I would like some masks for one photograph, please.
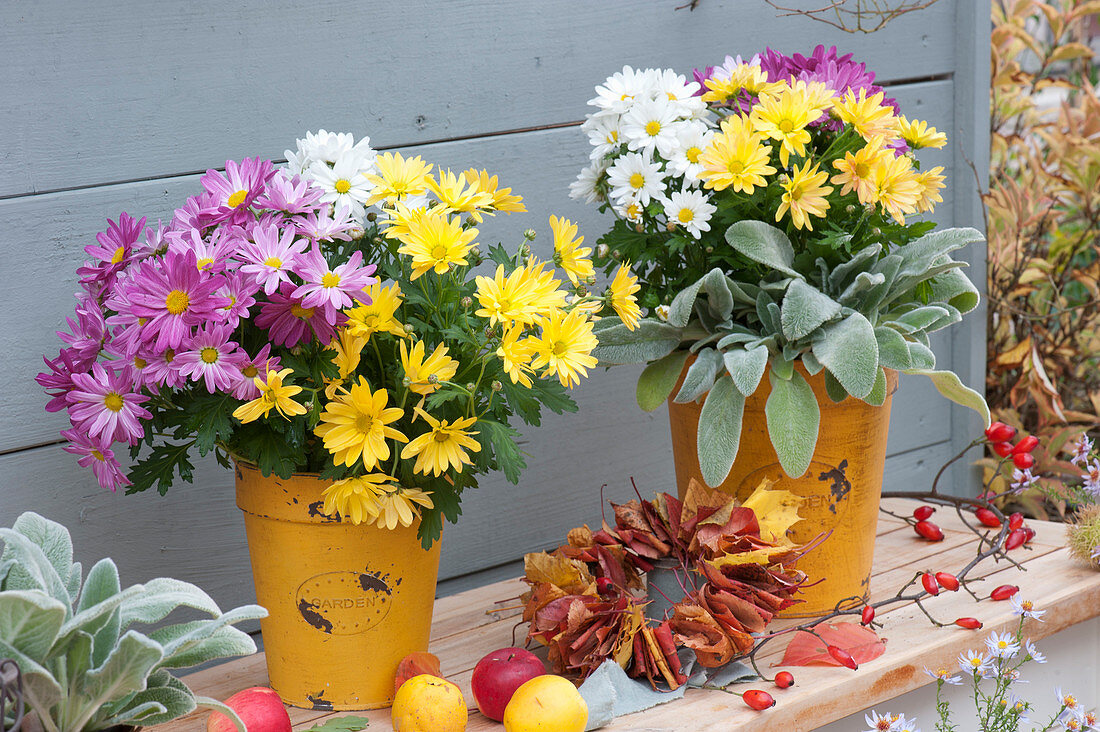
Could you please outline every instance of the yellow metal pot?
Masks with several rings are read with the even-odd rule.
[[[739,451],[730,474],[718,488],[743,500],[766,478],[776,481],[774,489],[787,490],[806,499],[799,512],[803,519],[792,527],[791,539],[804,544],[829,531],[828,538],[798,561],[797,566],[814,583],[795,596],[804,601],[781,614],[786,617],[812,617],[832,611],[840,602],[844,608],[858,605],[868,597],[888,432],[891,400],[898,383],[898,373],[887,370],[887,396],[883,405],[877,408],[850,397],[836,404],[826,395],[823,371],[811,377],[799,363],[796,367],[813,389],[821,411],[818,442],[807,474],[796,478],[788,477],[782,470],[768,434],[764,408],[771,389],[767,373],[745,404]],[[701,403],[676,404],[670,397],[668,404],[678,491],[682,498],[692,477],[702,482],[697,455],[697,434]]]
[[[243,512],[258,603],[270,612],[261,624],[271,687],[289,704],[311,710],[362,710],[387,706],[392,702],[396,666],[408,653],[427,650],[436,587],[440,543],[424,551],[417,536],[417,525],[391,530],[352,524],[324,514],[321,493],[330,482],[309,474],[296,474],[290,478],[264,477],[253,464],[236,464],[236,503]]]

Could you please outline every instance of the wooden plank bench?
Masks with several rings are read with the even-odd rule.
[[[879,612],[880,636],[887,640],[887,653],[853,671],[844,668],[810,667],[793,669],[798,683],[793,688],[779,690],[769,683],[755,685],[775,695],[778,705],[764,712],[751,711],[737,695],[693,689],[682,699],[616,720],[605,730],[811,730],[933,682],[923,668],[952,667],[961,651],[979,647],[988,631],[1015,631],[1017,621],[1009,602],[975,601],[968,593],[961,591],[932,598],[925,605],[942,623],[973,615],[986,626],[978,633],[954,627],[935,629],[914,604],[894,605]],[[1063,545],[1063,524],[1030,521],[1037,534],[1027,550],[1015,550],[1011,556],[1027,570],[1022,571],[1008,563],[987,561],[969,575],[986,579],[973,587],[981,598],[999,584],[1019,584],[1022,598],[1034,600],[1046,613],[1042,623],[1029,619],[1026,632],[1037,640],[1100,615],[1100,573],[1072,559]],[[471,710],[468,731],[499,729],[503,727],[481,716],[474,706],[469,684],[474,664],[486,653],[512,644],[523,640],[525,628],[516,628],[519,612],[513,601],[526,587],[519,579],[511,579],[440,599],[436,601],[430,650],[441,659],[443,673],[461,687]],[[943,542],[924,542],[901,520],[881,513],[871,591],[874,602],[891,596],[919,571],[955,571],[974,557],[976,542],[951,511],[941,508],[934,519],[946,533]],[[190,674],[185,680],[197,693],[222,699],[243,688],[268,683],[262,653]],[[338,713],[289,708],[295,729],[307,729]],[[206,712],[198,713],[156,728],[158,732],[182,732],[204,728]],[[371,728],[389,729],[389,709],[347,713],[370,718]],[[778,639],[758,660],[762,669],[779,660],[787,642]],[[897,514],[908,514],[916,503],[892,499],[883,504]],[[776,621],[772,627],[793,624],[799,621]],[[1050,690],[1034,689],[1045,697]]]

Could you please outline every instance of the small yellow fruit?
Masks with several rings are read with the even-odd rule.
[[[392,726],[395,732],[465,732],[468,713],[460,688],[451,682],[429,674],[423,674],[411,678],[404,683],[396,693],[391,713]]]
[[[506,732],[584,732],[588,719],[588,711],[586,703],[573,683],[563,677],[547,674],[530,679],[515,691],[505,710],[503,721]]]

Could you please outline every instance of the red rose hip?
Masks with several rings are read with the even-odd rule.
[[[1023,453],[1014,453],[1012,457],[1012,461],[1015,467],[1021,470],[1027,470],[1034,466],[1035,462],[1034,457],[1029,453],[1025,452]]]
[[[955,622],[956,625],[963,628],[973,630],[981,629],[984,625],[974,617],[965,617],[963,618],[958,618]]]
[[[1003,601],[1009,599],[1019,591],[1019,587],[1014,585],[1005,584],[997,587],[991,593],[990,598],[995,601]]]
[[[764,710],[774,706],[776,702],[771,695],[764,691],[752,689],[745,692],[742,695],[744,702],[751,708],[758,711]]]
[[[875,608],[871,606],[865,606],[861,615],[861,624],[865,626],[869,625],[873,622],[875,615]]]
[[[923,521],[928,519],[931,517],[935,510],[932,506],[923,505],[916,508],[913,512],[913,517],[918,521]]]
[[[1001,521],[991,509],[983,507],[981,507],[975,510],[975,516],[981,524],[988,527],[995,528],[999,528],[1001,525]]]
[[[985,430],[985,434],[988,440],[994,443],[1004,443],[1014,438],[1016,434],[1015,428],[998,421],[993,423],[990,427]]]
[[[782,671],[777,673],[775,679],[775,684],[780,688],[786,689],[794,685],[794,677],[789,671]]]
[[[1034,448],[1038,446],[1039,442],[1038,438],[1032,435],[1030,435],[1020,440],[1014,447],[1012,451],[1014,455],[1019,454],[1030,453]]]
[[[937,525],[929,521],[920,521],[913,527],[916,533],[926,540],[935,542],[943,540],[944,536],[943,532]]]
[[[931,595],[935,596],[939,594],[940,590],[939,586],[934,576],[930,573],[924,573],[921,577],[921,582],[925,590]]]
[[[949,591],[957,591],[960,587],[960,583],[957,577],[952,574],[944,572],[939,572],[935,574],[935,579],[940,586]]]
[[[827,650],[831,657],[841,664],[853,670],[858,669],[858,664],[849,652],[837,646],[829,645]]]

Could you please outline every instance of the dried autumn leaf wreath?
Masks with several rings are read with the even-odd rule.
[[[610,657],[634,677],[645,676],[655,688],[660,680],[674,689],[688,681],[676,652],[680,647],[692,649],[701,666],[714,668],[746,655],[756,642],[751,634],[762,632],[778,611],[800,602],[792,597],[807,577],[789,565],[810,548],[792,545],[786,532],[798,519],[799,497],[764,483],[741,505],[731,496],[712,490],[693,480],[682,501],[664,492],[647,501],[639,499],[612,505],[616,524],[593,532],[587,525],[569,531],[566,544],[553,551],[525,555],[525,581],[532,587],[524,596],[523,620],[529,623],[528,638],[547,646],[555,672],[586,677]],[[657,560],[672,560],[686,579],[683,596],[660,623],[646,619],[643,574],[652,571]]]

